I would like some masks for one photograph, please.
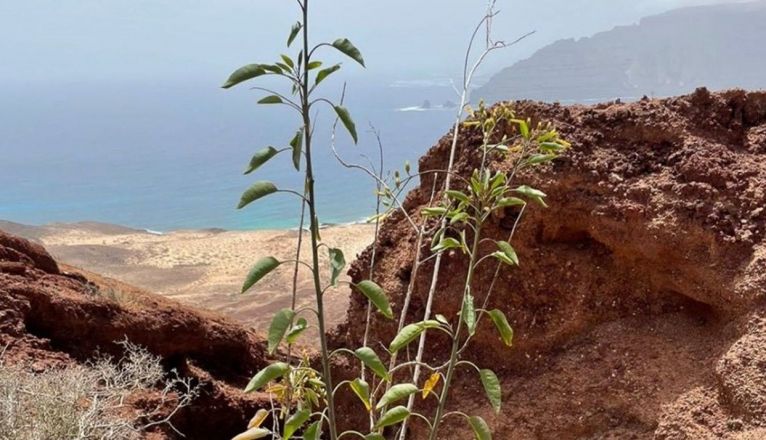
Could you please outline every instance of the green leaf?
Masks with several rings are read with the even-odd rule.
[[[268,437],[273,433],[267,429],[256,427],[248,430],[232,438],[232,440],[255,440]]]
[[[281,74],[283,70],[282,68],[277,65],[274,65],[264,64],[260,66],[265,70],[272,73],[277,74]]]
[[[379,410],[388,405],[408,397],[412,394],[418,393],[418,387],[413,384],[398,384],[391,387],[380,399],[376,406],[376,410]]]
[[[290,370],[289,365],[283,362],[276,362],[259,371],[251,380],[243,392],[249,393],[260,389],[273,380],[282,376]]]
[[[244,192],[236,209],[241,209],[254,201],[279,191],[273,183],[266,181],[259,181],[254,184]]]
[[[484,420],[484,419],[478,416],[472,416],[468,418],[476,440],[492,440],[492,435],[488,425]]]
[[[530,187],[525,185],[522,185],[512,191],[514,191],[528,197],[533,200],[545,207],[547,206],[543,199],[546,197],[546,194],[539,190]]]
[[[438,314],[435,315],[435,320],[440,323],[447,326],[451,326],[450,325],[448,320],[444,315]]]
[[[315,82],[315,85],[317,85],[323,81],[325,79],[331,74],[339,70],[342,67],[338,64],[337,64],[330,67],[320,70],[317,74]]]
[[[464,300],[462,309],[463,313],[463,320],[465,323],[469,333],[472,337],[475,334],[477,322],[476,318],[476,314],[474,306],[474,297],[470,294],[464,295]]]
[[[375,283],[369,280],[366,280],[356,284],[357,289],[363,293],[376,307],[383,315],[389,319],[393,319],[393,312],[383,289]]]
[[[247,276],[242,288],[241,293],[244,293],[252,287],[266,275],[278,267],[282,263],[272,256],[260,259],[251,269]]]
[[[393,425],[401,422],[406,419],[410,415],[410,411],[406,407],[402,406],[398,406],[389,410],[381,416],[376,425],[376,430],[384,427]]]
[[[302,146],[304,133],[303,128],[296,131],[296,133],[292,140],[290,141],[290,145],[292,149],[292,159],[294,166],[296,170],[300,170],[300,163],[302,150]]]
[[[517,255],[514,249],[508,242],[502,241],[497,241],[496,243],[501,252],[514,264],[518,266],[519,264],[519,260]]]
[[[486,394],[496,414],[499,414],[501,407],[501,386],[498,378],[492,370],[486,369],[482,369],[480,372],[480,378]]]
[[[288,439],[309,419],[311,412],[307,409],[303,409],[298,411],[289,418],[285,423],[283,438]]]
[[[554,142],[542,142],[539,147],[541,151],[548,153],[557,153],[562,151],[566,149],[566,145],[562,145],[558,143]]]
[[[378,433],[368,433],[364,438],[364,440],[386,440],[384,436]]]
[[[357,62],[365,68],[365,63],[361,53],[347,38],[343,38],[339,39],[332,43],[332,46],[344,54]]]
[[[258,101],[258,104],[281,104],[284,102],[283,101],[279,96],[275,95],[270,95],[265,97]]]
[[[349,384],[353,392],[357,395],[364,405],[368,413],[371,409],[370,396],[370,388],[368,383],[360,378],[357,378],[352,381]]]
[[[470,203],[470,201],[467,195],[462,192],[454,190],[449,190],[447,191],[446,192],[447,196],[455,200],[466,203],[466,204]]]
[[[266,162],[279,153],[279,151],[273,147],[270,146],[259,151],[252,157],[248,167],[244,173],[245,175],[249,174],[254,171]]]
[[[307,66],[307,70],[312,70],[321,67],[322,63],[321,61],[311,61]]]
[[[507,320],[507,319],[504,313],[498,309],[494,309],[489,312],[490,317],[498,330],[504,343],[508,346],[512,346],[513,336],[513,331]]]
[[[232,87],[242,82],[267,74],[267,70],[265,69],[263,64],[250,64],[236,70],[236,71],[232,73],[222,88],[227,89]]]
[[[506,207],[515,206],[525,205],[526,203],[525,201],[519,198],[513,197],[504,197],[499,200],[496,205],[498,208],[502,208]]]
[[[267,340],[268,342],[268,354],[273,355],[284,337],[293,320],[295,313],[292,309],[287,308],[279,311],[275,314],[269,327]]]
[[[329,252],[331,271],[331,283],[334,287],[338,285],[337,281],[343,270],[346,264],[343,252],[339,249],[335,248],[328,248]]]
[[[536,154],[531,156],[527,159],[527,163],[531,165],[535,165],[544,163],[549,162],[556,158],[558,156],[554,154]]]
[[[282,54],[281,57],[284,62],[288,67],[292,69],[295,65],[294,62],[289,56]]]
[[[291,328],[289,332],[286,337],[286,341],[290,344],[293,344],[302,333],[308,328],[308,324],[305,318],[299,318],[296,322]]]
[[[421,210],[421,214],[425,216],[440,216],[446,214],[447,210],[446,208],[442,207],[429,207]]]
[[[358,138],[356,129],[355,124],[352,119],[347,109],[341,106],[334,106],[336,113],[343,124],[353,139],[355,144],[358,142]]]
[[[296,22],[292,27],[287,42],[287,46],[290,47],[290,46],[293,42],[302,28],[302,23],[298,22]]]
[[[321,430],[320,431],[322,420],[313,423],[304,431],[303,438],[305,440],[320,440]]]
[[[511,122],[516,123],[519,127],[520,132],[523,138],[528,139],[530,134],[529,126],[525,120],[516,119],[512,119]]]
[[[462,244],[456,239],[450,237],[446,237],[441,240],[438,244],[431,249],[433,253],[439,252],[450,249],[457,248],[462,248]]]
[[[429,320],[406,325],[399,333],[390,344],[389,349],[390,353],[396,353],[414,340],[424,331],[431,328],[438,328],[441,324],[435,320]]]
[[[377,375],[382,379],[388,381],[390,378],[388,371],[373,349],[366,347],[361,347],[354,352],[356,356],[360,360]]]

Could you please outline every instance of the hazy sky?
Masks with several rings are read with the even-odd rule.
[[[0,80],[10,87],[40,83],[138,80],[196,82],[217,81],[234,68],[249,62],[270,60],[282,50],[286,34],[298,11],[294,1],[286,0],[0,0]],[[345,35],[361,48],[370,65],[368,73],[411,79],[455,75],[468,34],[485,7],[486,0],[312,0],[315,39],[331,39]],[[633,23],[643,16],[682,6],[715,2],[711,0],[498,0],[501,14],[496,21],[497,38],[511,39],[532,29],[538,33],[520,45],[493,58],[483,73],[490,74],[556,39],[585,36],[623,24]]]

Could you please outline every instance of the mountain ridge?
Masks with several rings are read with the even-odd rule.
[[[754,2],[687,7],[643,18],[637,24],[617,27],[585,38],[560,40],[541,49],[530,57],[500,71],[473,94],[490,102],[508,99],[527,99],[566,102],[586,102],[618,99],[637,99],[643,96],[671,96],[690,92],[701,85],[713,90],[733,88],[758,89],[766,88],[766,54],[762,42],[766,40],[766,0]]]

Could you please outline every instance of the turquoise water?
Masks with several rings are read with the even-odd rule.
[[[30,224],[91,220],[162,231],[184,228],[264,229],[296,227],[300,206],[294,196],[275,194],[240,212],[234,209],[242,191],[255,180],[273,180],[280,188],[301,188],[301,180],[288,155],[277,156],[250,177],[241,174],[252,153],[267,145],[284,146],[298,126],[296,116],[288,111],[254,105],[259,95],[249,91],[223,91],[212,84],[176,85],[145,83],[76,83],[16,90],[0,90],[0,219]],[[345,133],[340,133],[339,152],[350,161],[366,161],[365,154],[377,162],[377,147],[368,127],[371,121],[381,132],[386,152],[385,169],[401,168],[406,159],[416,165],[418,158],[450,128],[454,110],[396,111],[428,100],[436,104],[455,98],[451,88],[428,83],[396,88],[391,81],[350,82],[347,103],[360,131],[360,144],[354,147]],[[357,171],[344,170],[331,155],[329,148],[331,113],[321,111],[315,135],[316,166],[321,220],[326,223],[354,222],[370,215],[374,207],[373,182]]]

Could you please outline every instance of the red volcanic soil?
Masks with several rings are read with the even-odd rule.
[[[486,319],[465,357],[499,373],[504,391],[502,413],[493,415],[474,371],[464,370],[451,394],[452,408],[485,417],[499,439],[649,439],[766,438],[766,150],[766,93],[735,91],[713,94],[702,88],[692,95],[668,99],[586,106],[563,106],[524,101],[512,103],[518,117],[553,123],[574,148],[554,164],[517,178],[547,193],[550,209],[528,208],[513,243],[521,259],[521,267],[502,271],[488,306],[505,311],[516,333],[514,347],[505,348]],[[385,221],[377,248],[377,279],[393,299],[395,312],[399,313],[411,274],[416,242],[412,228],[400,214]],[[467,263],[462,255],[444,257],[433,310],[450,318],[459,310]],[[480,164],[481,133],[468,131],[458,145],[456,171],[466,178]],[[421,320],[433,269],[433,259],[417,275],[410,320]],[[419,161],[420,172],[447,168],[451,139],[448,134]],[[434,183],[430,173],[406,199],[406,209],[415,217],[428,202]],[[505,240],[518,213],[510,208],[485,228],[486,237]],[[470,430],[461,418],[451,418],[440,433],[442,439],[471,439]],[[396,323],[376,318],[371,345],[388,344],[396,330]],[[477,273],[473,290],[480,304],[494,273],[495,265],[487,265]],[[432,334],[428,348],[429,359],[444,363],[448,350],[447,342]],[[366,302],[354,294],[348,322],[364,322]],[[351,276],[357,281],[365,277],[371,254],[369,248],[354,265]],[[356,345],[362,340],[362,326],[348,325],[338,338]],[[497,170],[509,170],[512,161],[498,157],[491,166]],[[413,421],[413,438],[423,437],[423,428]],[[492,252],[492,242],[482,252]]]

